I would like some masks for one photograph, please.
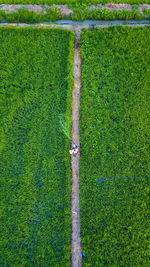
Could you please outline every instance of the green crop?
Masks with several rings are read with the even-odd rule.
[[[78,5],[86,5],[101,4],[110,3],[110,0],[0,0],[0,4],[47,4],[51,5],[56,4],[54,5],[59,4],[59,5],[61,4]],[[150,3],[150,0],[114,0],[111,2],[116,3],[124,3],[135,4]]]
[[[124,20],[129,20],[134,19],[141,20],[145,18],[148,19],[150,18],[150,15],[148,14],[143,15],[139,12],[135,10],[130,11],[126,10],[120,10],[110,11],[106,8],[103,8],[101,9],[85,10],[81,9],[77,9],[71,16],[72,20],[77,20],[81,21],[90,19],[91,20],[117,20],[115,19]]]
[[[69,125],[71,124],[71,94],[73,87],[73,56],[74,34],[70,31],[56,29],[16,28],[0,28],[0,93],[1,121],[0,125],[1,129],[0,143],[1,161],[1,219],[1,266],[70,266],[70,243],[71,227],[70,204],[70,164],[68,155],[68,151],[70,147],[70,141],[63,133],[59,123],[59,115],[63,114],[67,116]]]
[[[15,11],[8,13],[3,10],[0,10],[0,22],[4,22],[23,23],[31,23],[29,24],[44,22],[51,22],[59,20],[67,19],[71,19],[77,21],[81,21],[90,19],[91,20],[129,20],[134,19],[138,20],[147,19],[147,21],[150,17],[150,14],[149,9],[144,9],[144,14],[142,14],[137,10],[138,6],[138,5],[133,6],[133,8],[131,11],[127,10],[119,10],[109,11],[107,8],[88,10],[88,7],[83,5],[82,6],[78,5],[76,8],[76,6],[72,7],[72,9],[74,13],[73,14],[65,15],[60,14],[58,8],[54,6],[51,9],[47,10],[45,14],[42,10],[40,14],[39,14],[34,11],[29,11],[25,8],[20,8],[16,13]]]
[[[3,10],[0,10],[0,22],[7,21],[7,22],[22,23],[31,23],[29,24],[35,23],[39,23],[44,21],[45,22],[50,22],[62,19],[65,19],[66,17],[65,15],[61,15],[58,11],[57,13],[57,8],[54,7],[46,11],[46,13],[45,15],[42,11],[41,14],[39,14],[34,11],[29,11],[25,8],[20,8],[17,12],[13,12],[7,13]]]
[[[118,26],[94,31],[83,30],[81,36],[82,76],[82,84],[80,114],[80,141],[81,147],[80,170],[80,195],[81,229],[82,249],[86,255],[83,266],[112,266],[116,267],[123,266],[149,266],[150,256],[148,246],[148,237],[150,233],[149,222],[149,207],[150,178],[149,174],[150,150],[150,121],[149,117],[150,109],[150,95],[149,91],[150,85],[150,27],[125,27]]]
[[[150,17],[150,9],[145,8],[143,11],[145,16],[146,15],[148,17]]]

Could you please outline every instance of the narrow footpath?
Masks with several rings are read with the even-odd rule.
[[[78,267],[82,266],[82,255],[81,251],[80,230],[80,213],[79,192],[79,154],[75,157],[71,156],[72,179],[71,181],[72,183],[71,204],[71,210],[72,228],[71,249],[72,263],[72,267]],[[76,143],[75,144],[79,146],[79,112],[80,100],[81,78],[81,60],[79,46],[80,48],[80,29],[76,29],[75,32],[75,38],[74,59],[74,89],[72,95],[73,104],[72,105],[72,141]]]

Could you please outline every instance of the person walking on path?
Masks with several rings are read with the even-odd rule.
[[[75,158],[76,156],[77,155],[79,151],[79,147],[75,144],[74,143],[72,147],[70,151],[69,149],[70,154],[74,156]]]

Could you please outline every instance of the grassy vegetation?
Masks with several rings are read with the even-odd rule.
[[[81,148],[80,171],[80,191],[81,227],[82,249],[86,255],[84,259],[84,266],[148,266],[150,259],[148,244],[148,237],[150,233],[149,225],[149,211],[148,207],[149,203],[150,184],[149,167],[150,157],[149,150],[150,130],[149,126],[150,100],[149,94],[150,80],[150,28],[138,27],[131,28],[118,26],[96,31],[83,30],[81,37],[82,73],[82,83],[80,117],[80,138]]]
[[[68,151],[70,147],[70,141],[65,136],[59,125],[59,117],[61,113],[69,118],[69,124],[70,126],[71,100],[71,94],[73,86],[72,68],[73,54],[74,34],[70,31],[55,29],[44,29],[20,28],[16,29],[8,28],[0,28],[0,89],[1,97],[0,101],[1,111],[1,132],[0,141],[1,163],[1,186],[2,190],[1,195],[1,266],[70,266],[70,241],[71,229],[70,206],[70,164],[68,155]]]
[[[57,12],[57,8],[53,8],[48,10],[46,14],[45,15],[42,11],[41,14],[39,14],[34,11],[29,11],[25,8],[22,8],[17,11],[19,12],[13,12],[7,13],[3,10],[0,10],[0,22],[3,22],[5,19],[7,22],[24,23],[31,23],[29,24],[35,23],[39,23],[43,21],[45,22],[54,21],[61,19],[65,19],[67,17]]]
[[[4,10],[0,10],[0,22],[4,22],[25,23],[31,23],[29,24],[44,22],[52,22],[57,20],[66,19],[73,19],[71,20],[81,21],[89,19],[92,20],[130,20],[132,19],[141,20],[145,18],[150,20],[150,13],[148,9],[144,9],[144,13],[143,15],[135,9],[131,11],[125,10],[117,10],[109,12],[107,8],[90,10],[86,9],[78,8],[74,8],[74,13],[70,15],[62,15],[58,12],[58,8],[54,7],[50,9],[49,9],[45,15],[42,11],[40,15],[34,11],[29,11],[25,8],[22,8],[17,11],[19,12],[12,12],[8,14]]]
[[[108,9],[107,8],[103,8],[101,9],[85,10],[81,9],[77,9],[71,17],[74,20],[79,20],[81,21],[89,19],[92,20],[117,20],[115,19],[123,20],[127,20],[134,19],[141,20],[145,18],[145,17],[149,19],[150,17],[150,15],[145,12],[145,15],[143,15],[139,12],[135,10],[130,11],[126,10],[120,10],[108,11]]]
[[[98,4],[102,4],[109,3],[112,1],[108,0],[0,0],[0,4],[5,4],[3,3],[12,4],[45,4],[45,3],[50,5],[57,4],[67,4],[72,5],[72,4],[76,5],[83,4],[89,5]],[[137,4],[146,3],[150,3],[150,0],[113,0],[112,2],[115,3],[122,3]]]
[[[143,14],[144,12],[144,15],[148,16],[149,18],[150,14],[150,9],[146,9],[145,7]]]
[[[62,15],[58,12],[56,11],[59,10],[55,7],[54,7],[48,10],[47,11],[45,15],[42,11],[41,14],[39,14],[34,11],[29,11],[25,8],[20,8],[17,12],[13,12],[7,13],[3,10],[0,10],[0,22],[2,22],[6,20],[7,22],[26,23],[31,23],[29,24],[35,23],[39,23],[44,21],[45,22],[50,22],[62,19],[66,19],[68,17],[64,15]]]

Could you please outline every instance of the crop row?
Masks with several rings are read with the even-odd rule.
[[[80,139],[81,147],[80,170],[80,198],[81,230],[82,248],[86,255],[83,266],[148,266],[149,262],[148,238],[150,231],[148,227],[149,215],[148,207],[150,182],[149,169],[150,156],[149,152],[150,148],[149,142],[150,138],[149,122],[150,102],[149,94],[150,78],[150,28],[138,27],[131,28],[118,26],[94,31],[83,30],[81,37],[82,77],[82,84],[80,114]]]
[[[118,10],[110,11],[106,8],[89,10],[87,9],[78,8],[74,8],[74,12],[73,14],[65,15],[60,14],[57,7],[54,6],[45,13],[45,15],[42,11],[40,15],[34,11],[29,11],[25,8],[21,8],[16,12],[10,12],[10,13],[3,11],[5,10],[0,10],[0,22],[10,22],[31,23],[50,22],[55,21],[63,19],[69,19],[77,21],[81,21],[89,19],[92,20],[126,20],[137,19],[135,20],[149,19],[150,17],[150,10],[145,8],[142,15],[138,10],[133,8],[131,11],[127,10]]]

